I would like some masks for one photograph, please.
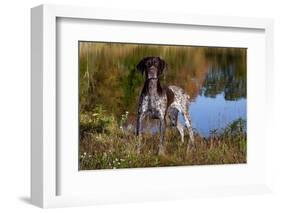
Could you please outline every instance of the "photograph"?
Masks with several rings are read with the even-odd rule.
[[[247,164],[247,48],[177,45],[161,44],[121,43],[114,42],[78,41],[79,109],[79,170],[85,170],[135,168],[230,164]]]

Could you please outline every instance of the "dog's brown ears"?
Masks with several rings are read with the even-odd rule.
[[[144,58],[138,63],[136,67],[138,71],[142,74],[143,74],[145,67],[145,63],[148,58],[149,57],[146,57]]]
[[[166,69],[164,68],[167,68],[167,63],[159,57],[158,57],[160,65],[160,73],[161,71],[160,75],[164,73],[162,72]]]

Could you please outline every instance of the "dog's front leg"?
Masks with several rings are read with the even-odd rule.
[[[145,114],[141,112],[138,113],[137,121],[136,130],[136,134],[137,136],[141,136],[142,128],[142,122],[144,118]]]
[[[138,138],[137,139],[137,153],[140,153],[141,146],[141,142],[142,126],[142,122],[145,116],[145,113],[143,113],[139,112],[138,114],[137,121],[136,130],[136,134]]]
[[[160,118],[160,139],[159,150],[159,154],[163,154],[162,155],[165,153],[164,144],[165,133],[166,127],[166,123],[164,117],[162,118]]]

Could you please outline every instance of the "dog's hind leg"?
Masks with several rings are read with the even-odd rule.
[[[181,123],[179,119],[179,117],[177,121],[176,127],[179,133],[181,138],[181,142],[184,143],[184,127]]]
[[[181,142],[184,143],[184,127],[181,122],[179,116],[179,112],[177,108],[170,108],[168,111],[169,118],[172,124],[172,125],[176,127],[179,133],[181,138]]]
[[[191,122],[189,116],[186,111],[183,111],[184,118],[185,120],[185,124],[187,128],[189,133],[190,141],[189,146],[190,148],[195,146],[194,136],[193,131],[191,126]]]

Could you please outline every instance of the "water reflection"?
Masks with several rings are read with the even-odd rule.
[[[208,136],[211,130],[224,128],[229,123],[238,118],[246,119],[246,58],[247,50],[242,48],[218,48],[156,45],[119,44],[109,43],[80,42],[80,57],[79,64],[80,88],[79,93],[80,113],[89,111],[97,105],[101,105],[106,110],[114,115],[118,121],[127,110],[129,114],[126,125],[132,128],[135,124],[138,99],[144,80],[142,76],[136,71],[135,67],[141,58],[152,55],[161,57],[167,62],[168,68],[161,80],[162,84],[180,86],[191,96],[192,102],[190,108],[190,112],[194,127],[198,133],[204,136]],[[146,130],[157,131],[155,122],[147,122]]]
[[[246,67],[241,68],[245,70],[239,70],[239,57],[238,59],[230,58],[223,63],[223,59],[214,55],[209,58],[210,65],[203,85],[199,92],[199,94],[192,103],[190,107],[190,112],[193,122],[193,126],[201,136],[208,136],[212,130],[219,130],[225,128],[230,123],[240,118],[247,120],[246,119]],[[241,57],[240,60],[244,60]]]

